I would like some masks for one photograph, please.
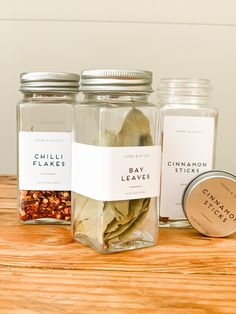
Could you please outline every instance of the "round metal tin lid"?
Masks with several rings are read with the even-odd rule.
[[[206,236],[215,237],[224,237],[236,232],[236,176],[227,172],[215,170],[212,170],[201,174],[192,180],[187,186],[184,192],[182,201],[183,209],[188,220],[195,229]]]

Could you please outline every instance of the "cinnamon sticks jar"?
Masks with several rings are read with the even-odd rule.
[[[21,90],[23,97],[17,107],[18,137],[18,206],[19,218],[21,222],[31,224],[45,223],[62,224],[69,224],[71,219],[71,142],[72,120],[72,106],[75,104],[79,86],[79,75],[70,73],[40,72],[21,73]]]
[[[201,173],[213,169],[215,160],[215,150],[218,112],[212,103],[211,96],[211,85],[208,79],[181,78],[171,79],[166,78],[160,81],[158,92],[158,97],[161,108],[161,123],[160,121],[162,136],[162,170],[161,187],[160,210],[160,226],[167,227],[188,227],[189,223],[182,208],[182,195],[185,188],[189,181]]]

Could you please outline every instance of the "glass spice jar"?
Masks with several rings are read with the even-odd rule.
[[[73,193],[72,228],[74,238],[79,241],[90,246],[97,251],[103,253],[110,253],[152,246],[156,243],[158,234],[158,205],[160,169],[160,148],[158,144],[158,125],[159,111],[158,107],[148,102],[148,97],[151,92],[152,73],[147,71],[131,70],[84,70],[82,74],[81,89],[84,95],[84,100],[74,106],[74,120],[72,154],[72,189]]]
[[[161,197],[160,200],[160,226],[167,227],[188,227],[189,223],[184,213],[182,206],[182,196],[185,188],[189,181],[199,174],[206,171],[214,168],[217,119],[218,111],[211,106],[210,90],[211,91],[210,81],[206,79],[161,79],[158,94],[159,102],[161,109],[162,155]]]
[[[58,224],[70,224],[71,218],[71,140],[73,104],[75,104],[79,86],[79,75],[70,73],[40,72],[21,73],[21,91],[24,97],[17,107],[18,141],[18,206],[20,222],[28,224],[43,224],[47,223]]]

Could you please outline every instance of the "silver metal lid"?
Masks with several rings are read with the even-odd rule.
[[[80,76],[76,74],[72,73],[56,72],[30,72],[26,73],[22,73],[20,76],[21,84],[20,90],[23,92],[29,92],[46,91],[50,92],[51,91],[56,91],[76,93],[79,91],[79,82]]]
[[[100,69],[102,70],[83,70],[81,74],[81,90],[86,93],[87,92],[95,92],[99,91],[106,92],[104,91],[117,92],[129,92],[148,93],[152,92],[152,72],[148,71],[138,70]]]
[[[216,237],[224,237],[236,232],[236,176],[228,172],[216,170],[212,170],[201,174],[194,178],[187,186],[184,192],[182,201],[183,209],[187,218],[193,227],[201,233],[207,236]]]

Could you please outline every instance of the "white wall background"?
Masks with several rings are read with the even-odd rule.
[[[0,0],[0,88],[1,92],[0,109],[0,174],[14,174],[16,170],[16,139],[15,106],[20,97],[19,88],[19,73],[29,71],[64,71],[79,72],[84,68],[132,68],[152,70],[154,74],[154,89],[160,77],[190,77],[207,78],[211,80],[214,88],[214,104],[218,107],[220,112],[219,120],[216,167],[236,173],[236,0],[98,0],[42,0],[38,1],[28,0]]]

